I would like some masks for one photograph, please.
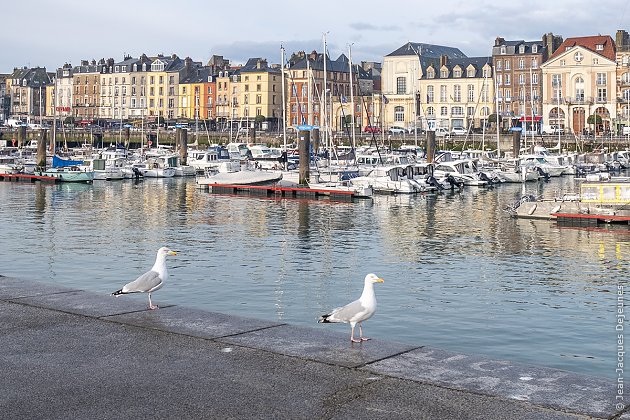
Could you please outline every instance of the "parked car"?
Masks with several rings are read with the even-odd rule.
[[[435,130],[435,135],[438,137],[450,137],[450,133],[451,134],[447,128],[443,127],[437,127]]]
[[[467,130],[463,127],[453,127],[451,133],[451,134],[456,135],[465,135],[467,134]]]
[[[381,131],[380,127],[376,126],[371,126],[369,125],[364,128],[364,132],[369,133],[380,133]]]
[[[408,129],[408,133],[411,134],[415,134],[417,131],[417,134],[424,134],[424,130],[422,128],[418,127],[411,127]]]
[[[557,125],[551,125],[543,128],[543,132],[542,133],[543,135],[548,134],[553,134],[557,135],[559,134],[564,136],[565,132],[564,128]]]
[[[406,131],[404,128],[397,126],[393,126],[388,129],[388,133],[391,134],[398,134],[402,135],[406,133]]]

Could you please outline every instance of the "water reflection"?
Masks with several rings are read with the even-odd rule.
[[[460,193],[408,196],[380,196],[352,203],[323,200],[265,198],[213,195],[197,190],[193,181],[177,179],[59,185],[0,183],[0,245],[7,250],[19,246],[24,252],[16,254],[0,253],[0,274],[50,281],[106,293],[145,268],[159,246],[168,244],[180,252],[171,262],[171,279],[160,293],[162,301],[212,310],[317,327],[316,318],[321,312],[358,296],[365,273],[374,271],[387,280],[377,291],[380,309],[368,326],[371,336],[547,365],[607,376],[614,374],[614,361],[609,357],[616,340],[613,329],[617,284],[626,284],[630,238],[627,229],[610,228],[584,229],[559,227],[551,222],[512,219],[502,210],[525,194],[551,196],[576,189],[572,178],[560,178],[544,184],[502,185],[493,189],[468,188]]]

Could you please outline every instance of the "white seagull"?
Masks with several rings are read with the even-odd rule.
[[[361,323],[371,317],[375,312],[377,306],[373,284],[376,283],[384,283],[383,279],[374,274],[370,273],[365,278],[363,292],[359,299],[345,306],[334,309],[329,313],[321,316],[318,322],[323,323],[350,323],[351,327],[351,342],[360,342],[369,340],[369,338],[363,336]],[[354,339],[354,330],[357,323],[359,326],[360,339]]]
[[[170,255],[177,255],[177,253],[166,247],[163,247],[158,250],[156,260],[151,270],[143,274],[135,280],[125,285],[119,290],[113,293],[112,296],[116,296],[124,294],[148,292],[149,309],[157,309],[158,305],[153,305],[151,299],[151,293],[161,288],[168,277],[168,274],[166,264],[166,257]]]

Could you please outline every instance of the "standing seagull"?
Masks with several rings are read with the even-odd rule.
[[[369,340],[369,338],[363,336],[361,323],[371,317],[374,313],[377,305],[373,286],[374,283],[384,283],[383,279],[374,274],[368,274],[365,279],[363,292],[359,299],[343,307],[337,308],[328,314],[321,316],[318,322],[323,323],[351,323],[351,342],[360,342]],[[354,336],[355,324],[359,325],[360,338],[355,340]]]
[[[135,280],[127,284],[121,289],[113,293],[112,296],[117,296],[123,294],[136,293],[140,293],[144,292],[148,293],[149,309],[157,309],[158,305],[153,305],[151,299],[151,293],[161,288],[163,284],[168,278],[168,274],[166,264],[166,257],[170,255],[178,255],[167,247],[163,247],[158,250],[156,260],[151,270],[143,274]]]

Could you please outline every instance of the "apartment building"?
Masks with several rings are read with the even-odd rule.
[[[447,65],[448,60],[462,59],[467,58],[465,54],[456,48],[431,44],[409,42],[384,57],[381,75],[382,121],[384,128],[392,126],[413,127],[426,127],[428,120],[434,117],[422,113],[423,106],[420,98],[427,97],[426,86],[425,91],[421,92],[420,87],[420,81],[427,78],[424,72],[430,64],[439,76],[439,68],[441,64]],[[447,94],[443,103],[447,103],[449,98]],[[450,70],[446,70],[451,74]]]
[[[215,104],[216,118],[219,129],[226,130],[234,127],[233,121],[238,121],[239,109],[239,85],[240,77],[239,73],[240,67],[233,67],[233,68],[221,70],[216,77],[216,100]],[[238,128],[238,122],[235,127]]]
[[[266,59],[259,58],[250,58],[244,66],[239,70],[240,78],[240,86],[238,90],[239,115],[238,116],[242,121],[246,121],[251,128],[252,122],[256,121],[260,123],[257,127],[266,128],[277,128],[282,118],[282,73],[279,66],[269,66]]]
[[[314,51],[307,55],[302,51],[293,55],[289,60],[289,65],[286,71],[287,83],[287,123],[290,127],[304,124],[320,126],[328,125],[333,131],[341,131],[352,115],[351,104],[355,104],[355,121],[361,121],[361,109],[358,93],[357,73],[353,72],[353,98],[351,98],[350,87],[350,64],[348,58],[342,54],[334,61],[327,55]],[[328,120],[324,121],[324,115],[328,115]],[[326,86],[324,90],[324,78]]]
[[[179,110],[180,118],[190,119],[198,121],[211,120],[215,119],[214,105],[216,101],[216,96],[215,79],[212,73],[212,68],[208,67],[198,67],[180,80],[179,87]]]
[[[615,37],[616,45],[616,62],[617,66],[616,83],[617,113],[616,111],[616,133],[622,133],[623,127],[630,127],[630,37],[627,31],[623,30],[618,30]]]
[[[543,107],[542,114],[545,125],[557,125],[566,131],[578,134],[596,130],[597,133],[608,132],[613,128],[613,121],[617,114],[616,86],[617,74],[617,55],[614,40],[609,36],[592,36],[568,38],[555,50],[541,67],[543,88]]]
[[[438,60],[422,58],[420,59],[422,74],[417,85],[419,107],[418,118],[421,127],[441,127],[451,130],[458,127],[469,129],[486,126],[494,104],[494,97],[492,62],[492,57],[477,57],[451,58],[442,55]],[[404,119],[403,105],[398,105],[399,110],[394,109],[394,121]]]
[[[7,93],[10,99],[10,116],[30,122],[40,122],[46,115],[46,87],[52,84],[54,75],[47,72],[45,68],[40,67],[30,68],[25,67],[21,68],[15,68],[12,74],[5,80]]]
[[[0,74],[0,124],[4,123],[8,119],[9,115],[10,105],[10,98],[7,94],[6,81],[10,76],[9,74]]]
[[[99,68],[96,61],[82,60],[79,66],[76,66],[71,69],[72,84],[70,88],[73,94],[71,101],[72,113],[75,123],[84,125],[94,123],[99,117],[100,89],[100,84],[101,80]]]
[[[549,33],[544,35],[540,41],[506,40],[500,37],[496,38],[492,51],[492,58],[495,76],[493,81],[496,87],[496,111],[501,117],[503,129],[515,125],[520,125],[528,130],[539,130],[542,118],[542,73],[541,66],[562,42],[562,38]]]

